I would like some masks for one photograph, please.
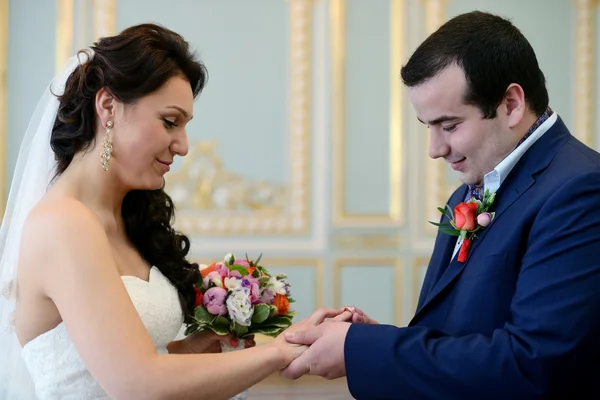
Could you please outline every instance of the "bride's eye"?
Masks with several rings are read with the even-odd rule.
[[[167,119],[163,118],[163,121],[166,128],[169,129],[173,128],[179,126],[173,122]]]

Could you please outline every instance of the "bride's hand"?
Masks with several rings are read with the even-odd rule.
[[[236,338],[232,334],[222,335],[218,335],[212,331],[207,329],[208,330],[198,331],[188,336],[183,340],[186,345],[185,347],[188,353],[221,353],[221,343],[227,344],[233,347],[238,347],[240,339]],[[251,335],[243,339],[246,348],[254,347],[256,344],[254,340],[254,335]]]
[[[281,351],[284,357],[286,366],[303,353],[309,346],[293,344],[286,341],[284,335],[286,333],[299,331],[308,329],[310,327],[319,325],[328,318],[334,318],[339,317],[339,320],[349,320],[351,313],[342,309],[339,310],[327,308],[322,308],[315,311],[313,314],[301,321],[294,323],[274,339],[267,344],[275,347]]]
[[[352,306],[347,306],[340,309],[341,313],[332,320],[336,321],[340,321],[356,323],[361,324],[380,324],[375,320],[368,316],[360,309],[356,307]]]

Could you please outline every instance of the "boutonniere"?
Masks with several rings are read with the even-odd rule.
[[[446,234],[462,237],[462,241],[458,257],[458,262],[465,262],[472,243],[476,236],[476,232],[488,226],[495,216],[495,212],[487,212],[495,199],[495,193],[491,193],[486,189],[481,201],[477,199],[473,198],[466,202],[459,203],[453,210],[447,205],[443,208],[438,208],[439,211],[448,218],[449,222],[437,223],[429,221],[433,225],[438,226],[440,231]]]

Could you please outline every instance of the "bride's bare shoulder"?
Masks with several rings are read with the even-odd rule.
[[[70,197],[44,199],[33,208],[27,218],[23,227],[22,242],[23,247],[35,247],[49,245],[55,247],[63,244],[71,246],[82,240],[93,240],[105,236],[101,223],[96,214],[80,201]]]

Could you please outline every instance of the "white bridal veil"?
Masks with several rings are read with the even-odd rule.
[[[45,193],[52,178],[55,168],[55,158],[50,146],[50,136],[57,114],[59,102],[56,96],[63,93],[66,81],[78,65],[86,63],[93,54],[90,49],[85,53],[81,53],[77,56],[72,56],[54,78],[45,90],[36,107],[22,141],[5,211],[0,230],[0,400],[29,400],[35,398],[33,383],[25,367],[21,354],[21,347],[18,343],[14,329],[14,314],[16,295],[17,266],[20,247],[21,232],[27,215]]]

